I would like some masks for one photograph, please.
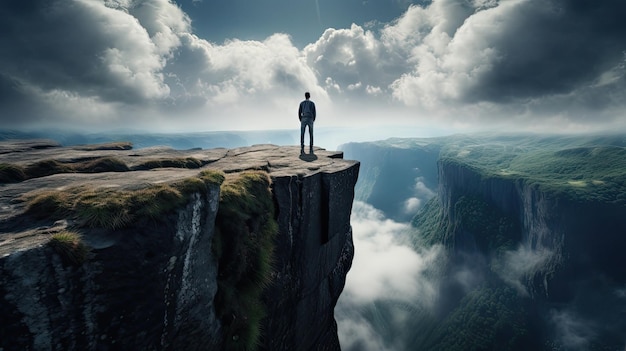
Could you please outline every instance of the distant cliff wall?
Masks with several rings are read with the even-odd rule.
[[[545,255],[546,259],[530,271],[526,278],[527,289],[533,294],[556,299],[567,299],[568,289],[566,285],[594,274],[606,274],[621,281],[625,278],[624,273],[615,267],[611,262],[617,262],[622,255],[617,249],[625,241],[620,233],[626,232],[626,219],[622,214],[624,209],[618,205],[607,203],[586,202],[579,199],[573,199],[565,194],[546,189],[537,183],[532,183],[525,179],[494,174],[488,174],[467,164],[445,159],[439,162],[439,198],[442,205],[444,220],[450,223],[455,223],[454,206],[461,196],[477,196],[494,206],[505,214],[519,221],[522,231],[521,245],[525,248]],[[459,237],[463,235],[473,235],[466,232],[453,232],[447,244],[460,249],[473,242],[473,238]]]
[[[346,157],[359,160],[361,164],[360,176],[356,188],[356,200],[366,202],[385,213],[388,218],[398,221],[409,221],[415,213],[406,210],[406,201],[411,197],[419,198],[421,202],[426,202],[433,196],[437,186],[437,163],[441,147],[437,142],[405,139],[391,139],[383,142],[371,143],[347,143],[340,147],[345,153]],[[418,184],[425,189],[416,189]],[[415,144],[421,145],[417,148]]]

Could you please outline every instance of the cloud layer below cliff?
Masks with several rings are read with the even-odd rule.
[[[436,280],[428,276],[434,265],[443,258],[441,248],[437,246],[420,252],[414,251],[407,242],[408,225],[386,219],[382,213],[368,204],[356,201],[354,205],[351,219],[355,249],[355,256],[352,267],[347,277],[346,285],[335,312],[338,323],[339,334],[343,350],[403,350],[383,341],[384,337],[380,334],[381,330],[364,317],[368,313],[374,313],[375,303],[381,301],[398,305],[429,309],[433,307],[438,289]],[[401,324],[401,319],[409,316],[408,312],[394,311],[388,323]],[[390,328],[395,333],[407,332],[402,328]],[[389,312],[387,307],[385,313]]]
[[[305,89],[311,92],[320,112],[319,123],[326,125],[440,125],[451,129],[500,128],[514,126],[518,129],[576,131],[625,127],[623,113],[626,99],[626,64],[623,41],[626,27],[620,16],[626,11],[626,4],[610,0],[595,1],[537,0],[434,0],[426,4],[410,6],[400,17],[388,22],[357,23],[345,28],[327,28],[317,40],[299,49],[288,32],[277,32],[261,40],[232,39],[219,44],[204,39],[194,32],[191,17],[173,2],[167,0],[33,1],[5,1],[0,4],[0,45],[5,49],[0,57],[0,127],[65,126],[89,128],[142,128],[156,130],[211,130],[284,128],[296,121],[295,111]]]

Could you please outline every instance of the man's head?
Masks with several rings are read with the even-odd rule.
[[[309,92],[305,92],[305,98],[308,99],[310,98],[310,93]]]

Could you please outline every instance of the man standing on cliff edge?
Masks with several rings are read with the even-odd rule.
[[[313,152],[313,128],[314,122],[316,118],[316,110],[314,102],[309,100],[310,98],[310,93],[305,91],[305,100],[300,103],[299,107],[298,116],[301,123],[301,154],[304,154],[304,136],[306,127],[308,126],[309,135],[310,139],[310,148],[309,148],[311,155]]]

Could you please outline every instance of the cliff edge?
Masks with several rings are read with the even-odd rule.
[[[262,145],[234,149],[180,150],[158,147],[135,150],[127,142],[64,148],[51,141],[8,141],[0,144],[0,310],[0,350],[82,350],[133,349],[153,350],[190,349],[339,350],[339,345],[333,311],[342,290],[354,253],[349,219],[360,163],[343,159],[343,153],[316,149],[314,155],[299,156],[299,148]],[[240,202],[235,212],[228,201]]]

